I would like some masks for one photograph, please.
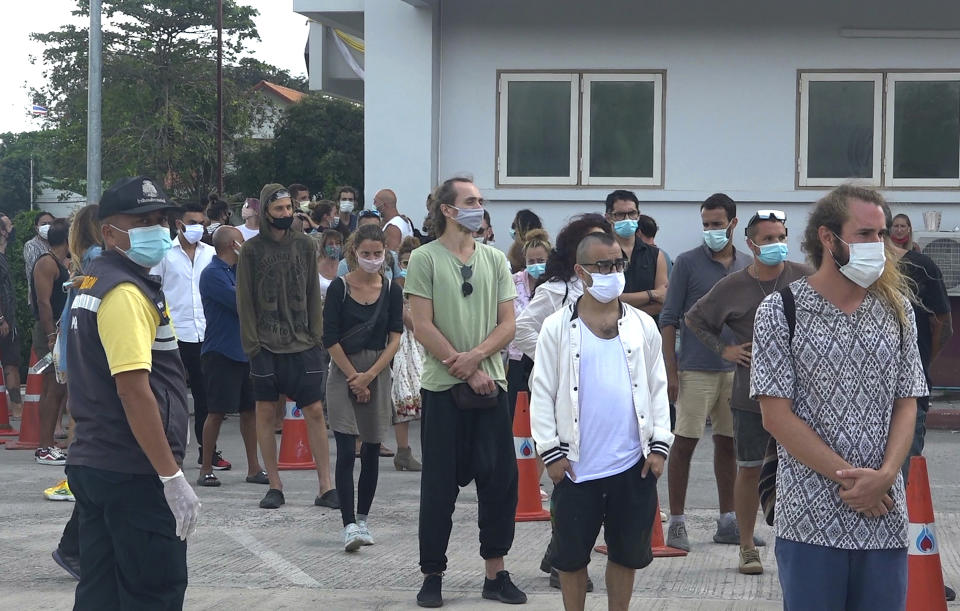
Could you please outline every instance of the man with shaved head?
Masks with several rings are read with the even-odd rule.
[[[404,238],[414,235],[413,226],[409,219],[399,213],[397,205],[397,197],[394,191],[387,189],[382,189],[374,196],[374,205],[382,219],[382,225],[388,249],[396,253]]]
[[[247,483],[267,484],[268,480],[258,461],[257,450],[255,407],[247,357],[242,348],[236,293],[236,266],[244,239],[241,232],[233,226],[223,225],[213,233],[213,243],[216,253],[201,275],[199,282],[200,295],[207,324],[201,359],[201,365],[208,392],[208,415],[203,427],[202,464],[197,486],[219,486],[220,482],[213,472],[214,451],[222,422],[227,413],[239,413],[240,429],[247,456]]]
[[[648,314],[622,301],[627,261],[619,244],[610,236],[596,233],[587,235],[578,245],[574,272],[586,290],[580,298],[546,318],[539,335],[530,383],[531,432],[554,486],[552,502],[555,533],[551,564],[559,573],[564,609],[583,611],[587,589],[587,564],[602,525],[609,553],[606,572],[609,609],[628,609],[636,572],[652,562],[651,524],[656,524],[656,481],[660,476],[673,439],[670,424],[666,374],[657,324]]]

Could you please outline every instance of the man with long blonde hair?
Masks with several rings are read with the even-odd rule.
[[[907,515],[901,466],[912,443],[917,400],[928,393],[917,345],[917,329],[906,283],[884,241],[886,204],[878,191],[844,184],[816,203],[804,234],[803,247],[816,272],[763,300],[756,314],[751,373],[751,396],[760,402],[764,426],[777,441],[779,459],[775,513],[776,553],[785,608],[904,609],[906,598],[907,572]]]

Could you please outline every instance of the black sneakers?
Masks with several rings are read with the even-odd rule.
[[[482,593],[483,599],[496,600],[509,604],[523,604],[527,602],[527,596],[512,582],[509,572],[505,570],[500,570],[494,580],[485,578]]]
[[[259,508],[274,509],[278,508],[285,503],[283,492],[281,490],[270,488],[259,504]]]
[[[443,601],[441,592],[442,580],[442,574],[434,574],[430,575],[426,575],[421,588],[417,595],[417,604],[421,607],[431,608],[442,607]]]
[[[334,487],[323,494],[316,497],[314,503],[315,506],[320,506],[335,509],[340,509],[340,501],[338,492]]]

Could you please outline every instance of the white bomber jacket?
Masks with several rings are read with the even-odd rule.
[[[546,465],[565,457],[574,461],[579,460],[580,441],[579,416],[580,406],[579,395],[581,324],[575,302],[549,316],[544,322],[538,338],[534,366],[529,383],[532,434],[538,451]],[[621,315],[618,321],[618,336],[625,354],[632,386],[634,406],[643,440],[644,457],[652,451],[667,457],[674,437],[671,433],[666,373],[661,348],[661,336],[656,324],[648,314],[621,302]]]

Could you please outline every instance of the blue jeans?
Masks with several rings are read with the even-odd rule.
[[[906,604],[907,576],[907,549],[865,550],[847,550],[797,542],[777,537],[775,550],[783,598],[784,611],[902,611]]]

